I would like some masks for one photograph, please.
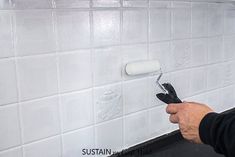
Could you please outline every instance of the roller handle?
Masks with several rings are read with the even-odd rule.
[[[162,84],[164,87],[168,92],[169,93],[160,93],[156,94],[157,98],[163,102],[167,104],[174,103],[182,103],[182,102],[178,97],[174,88],[170,83],[166,83]]]

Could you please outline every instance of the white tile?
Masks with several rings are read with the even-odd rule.
[[[30,144],[24,146],[24,157],[56,157],[60,157],[61,155],[61,141],[60,136],[56,136],[58,137],[55,137],[38,142]]]
[[[93,113],[92,94],[92,90],[84,90],[86,91],[78,92],[76,93],[63,95],[61,98],[62,113],[63,131],[65,131],[74,130],[78,128],[79,128],[93,124]]]
[[[93,7],[120,7],[120,0],[93,0]]]
[[[148,107],[148,91],[149,93],[148,86],[148,79],[137,79],[139,80],[128,81],[123,83],[123,97],[124,113],[127,114],[138,111],[142,110]]]
[[[52,17],[52,11],[48,10],[38,10],[32,11],[26,10],[28,11],[19,11],[15,12],[15,17],[16,21],[15,25],[16,29],[16,44],[15,44],[17,55],[21,56],[28,55],[40,54],[49,53],[55,52],[56,48],[55,41],[55,35],[53,30]]]
[[[219,35],[221,35],[223,32],[223,13],[222,9],[221,4],[212,3],[208,5],[208,32],[210,36]]]
[[[125,71],[125,67],[127,63],[132,62],[138,61],[145,60],[147,59],[148,55],[147,45],[132,45],[130,46],[122,46],[121,50],[123,63],[122,74],[125,80],[130,79],[132,79],[137,78],[142,76],[128,76]]]
[[[222,37],[215,37],[213,38],[209,38],[208,41],[208,63],[213,63],[218,62],[223,60],[223,41]]]
[[[148,5],[148,1],[146,0],[123,0],[123,6],[126,7],[147,7]]]
[[[14,56],[13,39],[12,34],[12,14],[9,12],[5,11],[1,11],[0,14],[0,45],[1,49],[0,58],[9,57]],[[0,3],[0,9],[1,7],[1,1]],[[5,2],[4,0],[3,2]]]
[[[191,35],[191,11],[188,6],[184,6],[188,4],[188,3],[175,2],[173,8],[174,6],[172,17],[172,26],[173,30],[172,35],[174,39],[180,39],[189,38]]]
[[[31,8],[35,9],[38,8],[43,9],[48,8],[52,8],[52,0],[42,0],[38,1],[32,0],[10,0],[12,1],[12,5],[13,5],[15,9],[24,9],[28,8],[27,9]]]
[[[118,11],[94,11],[93,14],[94,40],[94,44],[95,46],[106,45],[111,45],[118,44],[120,41],[120,12]]]
[[[182,70],[184,71],[173,72],[171,75],[171,81],[173,82],[170,82],[175,89],[177,94],[180,99],[181,99],[185,98],[191,94],[189,89],[190,85],[190,80],[188,79],[189,75],[189,70]]]
[[[196,102],[200,103],[205,104],[208,102],[207,94],[205,92],[197,95],[195,95],[193,96],[185,99],[185,101],[192,102]]]
[[[221,91],[222,95],[222,103],[221,110],[224,111],[229,109],[234,108],[234,101],[235,91],[234,84],[233,86],[229,86],[225,88],[224,87]]]
[[[80,1],[76,0],[54,0],[55,2],[56,8],[89,8],[90,1],[88,0],[78,0]]]
[[[235,41],[235,36],[224,36],[224,59],[226,60],[230,60],[235,59],[235,43],[234,45]]]
[[[156,82],[157,80],[158,75],[156,75],[149,78],[149,104],[151,107],[154,106],[163,105],[164,103],[157,98],[156,95],[156,94],[161,93],[163,92],[157,84]],[[171,82],[171,75],[169,73],[165,74],[165,72],[162,76],[162,77],[159,82],[159,83],[164,84],[162,83],[167,83]]]
[[[166,9],[153,9],[151,10],[150,11],[150,28],[149,32],[150,31],[149,35],[150,41],[154,41],[169,40],[171,37],[171,14],[170,10]]]
[[[213,110],[217,112],[221,112],[223,110],[222,97],[222,92],[219,90],[215,90],[213,91],[212,91],[208,93],[207,94],[207,98],[208,100],[207,105],[213,109]]]
[[[190,79],[190,92],[191,94],[195,94],[202,93],[204,91],[206,91],[207,87],[207,69],[205,67],[193,69],[190,71],[190,75],[188,79]]]
[[[87,11],[75,11],[61,10],[63,11],[58,11],[56,12],[57,20],[57,24],[58,44],[58,49],[62,51],[73,50],[75,50],[79,48],[84,48],[89,47],[90,43],[90,29],[89,12]]]
[[[11,8],[10,0],[1,0],[0,4],[0,8],[3,9],[7,9]]]
[[[98,123],[104,121],[105,121],[119,117],[121,117],[123,113],[122,93],[122,87],[120,83],[118,84],[110,85],[102,87],[96,88],[94,88],[94,103],[95,109],[96,123]]]
[[[92,127],[83,129],[70,133],[64,134],[63,137],[64,140],[63,145],[64,152],[63,156],[70,157],[87,156],[94,156],[92,155],[85,155],[81,154],[84,152],[81,150],[85,149],[91,149],[95,147],[94,130],[94,128]],[[86,150],[84,151],[87,152]]]
[[[14,149],[10,149],[5,151],[0,152],[0,157],[23,157],[22,153],[22,149],[20,148],[12,148]]]
[[[57,77],[56,62],[56,58],[53,56],[42,56],[38,57],[32,57],[22,58],[18,60],[19,79],[19,83],[21,100],[25,100],[46,96],[56,94],[58,89],[57,88]]]
[[[207,3],[192,3],[192,37],[203,37],[207,36],[208,32],[207,27],[208,29],[207,24]]]
[[[44,138],[58,134],[60,131],[59,110],[58,102],[58,98],[56,97],[51,97],[53,98],[48,98],[40,100],[22,103],[20,105],[21,112],[22,118],[22,122],[23,134],[24,140],[23,138],[24,143],[27,143],[36,140]]]
[[[90,50],[81,50],[79,51],[73,51],[72,53],[64,54],[59,55],[59,65],[60,83],[60,87],[62,92],[65,92],[78,90],[91,87],[92,85],[92,69],[91,58],[91,54]]]
[[[2,150],[16,146],[20,145],[21,143],[20,126],[19,122],[18,107],[17,105],[10,105],[6,106],[0,107],[0,140],[1,138],[0,146],[0,150]]]
[[[192,66],[196,66],[205,65],[207,62],[208,51],[206,50],[208,50],[207,39],[192,39],[192,54],[191,56]]]
[[[93,70],[94,74],[94,85],[104,85],[104,84],[116,82],[121,81],[122,75],[122,60],[121,56],[120,47],[110,47],[108,48],[104,48],[94,49],[92,53]]]
[[[190,66],[191,62],[191,41],[189,40],[179,40],[177,41],[173,41],[172,44],[172,50],[171,60],[172,68],[170,69],[180,69],[185,68]]]
[[[151,60],[155,60],[155,59],[159,61],[161,64],[161,69],[165,72],[172,70],[170,69],[172,68],[170,63],[171,61],[169,56],[171,56],[171,49],[170,42],[161,42],[157,43],[154,43],[149,45],[149,57]]]
[[[154,0],[150,0],[149,3],[149,7],[152,8],[156,8],[163,9],[164,7],[164,9],[168,8],[168,10],[171,6],[171,2],[169,1],[162,1]]]
[[[149,125],[148,116],[148,112],[144,111],[146,112],[142,112],[130,115],[130,116],[125,117],[124,122],[124,139],[125,147],[129,147],[137,144],[144,141],[148,136]]]
[[[231,85],[231,84],[235,83],[235,71],[234,66],[235,68],[235,62],[233,61],[228,62],[224,63],[223,68],[223,86]]]
[[[224,33],[228,35],[233,34],[235,33],[235,26],[234,28],[235,24],[235,11],[233,10],[226,10],[225,13],[225,21],[224,28],[225,26],[224,31],[225,31]]]
[[[122,35],[123,39],[122,39],[124,43],[131,43],[146,42],[147,40],[147,24],[148,20],[147,15],[147,11],[143,10],[136,11],[134,10],[124,10],[123,13],[123,33]]]
[[[153,108],[149,112],[149,128],[150,134],[149,132],[150,137],[157,137],[166,133],[170,131],[171,130],[169,130],[172,124],[171,124],[169,120],[169,116],[166,112],[166,106],[164,105]]]
[[[96,147],[100,148],[101,149],[110,149],[113,151],[121,151],[123,147],[123,121],[122,119],[118,119],[116,120],[110,121],[106,123],[102,123],[102,124],[97,126],[96,129]]]
[[[208,67],[207,72],[207,87],[209,90],[212,89],[218,88],[222,86],[223,82],[223,65],[221,64],[215,64],[217,65],[212,65]]]
[[[0,92],[0,105],[2,105],[17,102],[18,98],[17,86],[16,79],[16,73],[14,60],[1,60],[0,63],[0,87],[1,85]]]

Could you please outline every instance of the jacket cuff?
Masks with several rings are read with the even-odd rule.
[[[213,141],[212,137],[211,132],[213,128],[213,123],[219,115],[220,114],[212,112],[210,113],[209,113],[206,115],[204,117],[201,121],[199,127],[199,134],[201,141],[205,144],[211,144],[213,143],[212,139]]]

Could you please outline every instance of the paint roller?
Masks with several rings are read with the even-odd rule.
[[[156,80],[156,83],[158,86],[162,91],[161,93],[156,94],[157,98],[167,104],[174,103],[182,103],[182,102],[178,97],[176,92],[173,86],[169,83],[165,83],[161,84],[160,81],[161,78],[163,74],[160,64],[158,60],[149,60],[145,61],[139,61],[133,62],[126,64],[125,70],[127,75],[132,76],[143,75],[150,74],[154,75],[159,74],[159,75]]]

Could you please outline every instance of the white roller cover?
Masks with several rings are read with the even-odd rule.
[[[158,60],[150,60],[146,61],[141,61],[128,63],[126,66],[126,73],[131,76],[152,73],[159,71],[161,67],[160,68],[160,64]]]

